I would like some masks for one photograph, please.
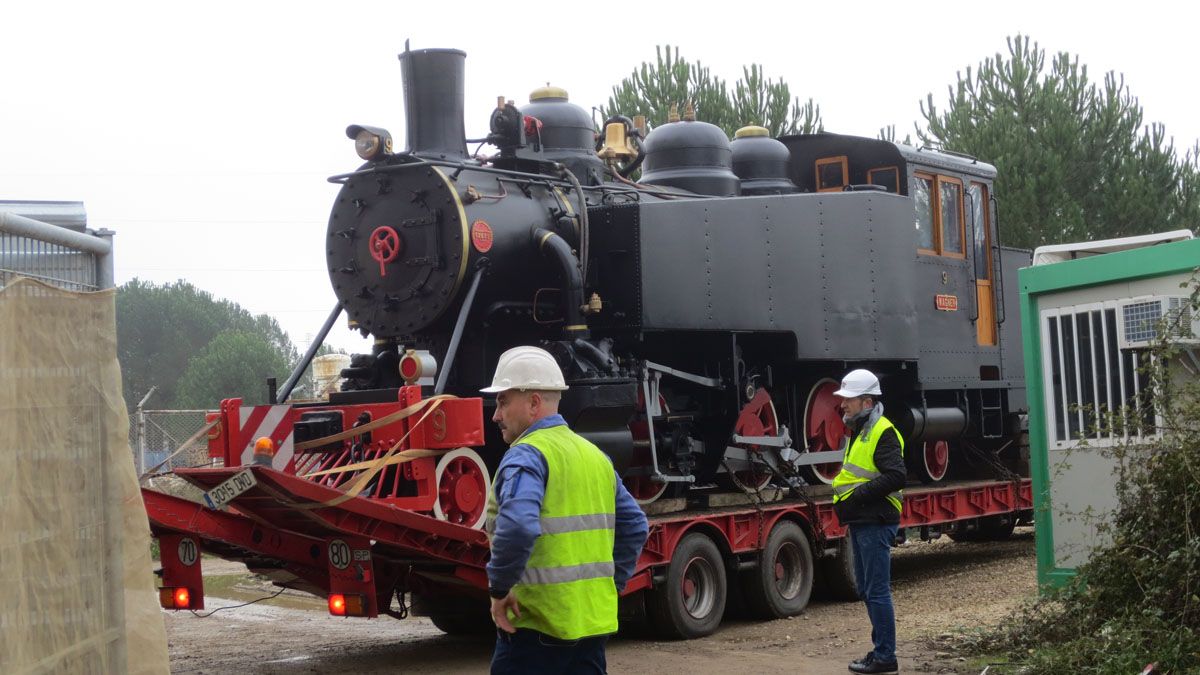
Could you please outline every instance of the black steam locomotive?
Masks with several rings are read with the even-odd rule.
[[[408,148],[394,152],[388,131],[360,125],[347,130],[365,164],[352,173],[332,178],[343,185],[330,216],[326,250],[331,283],[353,326],[376,338],[372,355],[356,355],[332,404],[395,399],[395,389],[415,374],[400,366],[409,350],[427,350],[439,363],[435,390],[470,397],[489,382],[499,354],[517,344],[540,344],[556,356],[571,386],[561,405],[569,423],[611,455],[638,500],[650,502],[671,489],[729,480],[749,490],[804,475],[810,482],[829,482],[837,470],[845,432],[832,393],[846,370],[865,366],[881,375],[887,413],[904,431],[911,470],[925,482],[946,477],[951,454],[981,466],[1017,468],[1015,437],[1026,405],[1018,328],[1004,310],[1016,306],[1016,268],[1029,262],[1028,252],[1002,248],[997,241],[993,167],[970,157],[857,137],[823,133],[770,138],[762,127],[744,127],[731,142],[719,128],[685,116],[648,132],[641,121],[615,115],[597,133],[592,117],[554,86],[535,90],[526,106],[498,100],[484,144],[497,150],[489,157],[468,154],[463,121],[463,51],[432,49],[401,53]],[[481,454],[493,467],[505,445],[496,433]]]

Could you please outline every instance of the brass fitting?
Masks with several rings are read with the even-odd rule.
[[[597,293],[592,293],[587,304],[580,309],[586,314],[596,314],[602,311],[603,305],[601,298]]]
[[[735,132],[734,137],[736,139],[751,137],[770,137],[770,132],[768,128],[756,125],[748,125],[740,128]]]
[[[631,159],[637,156],[637,151],[629,145],[624,122],[614,122],[606,125],[604,146],[598,153],[599,157],[610,163]]]

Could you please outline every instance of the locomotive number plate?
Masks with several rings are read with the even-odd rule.
[[[935,306],[937,310],[946,311],[958,311],[958,298],[954,295],[947,295],[939,294],[935,296]]]
[[[223,482],[210,491],[204,493],[204,500],[208,507],[214,509],[221,509],[233,499],[257,485],[257,481],[251,470],[247,469],[240,472]]]

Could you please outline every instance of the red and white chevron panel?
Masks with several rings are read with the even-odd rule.
[[[240,463],[245,466],[252,463],[254,443],[259,438],[265,436],[270,437],[278,448],[272,464],[273,468],[283,471],[292,470],[291,464],[294,456],[293,422],[290,418],[294,408],[289,405],[267,405],[263,406],[242,406],[238,408],[239,424]]]

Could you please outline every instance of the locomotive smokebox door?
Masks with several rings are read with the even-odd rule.
[[[356,176],[345,183],[331,214],[327,236],[327,264],[334,291],[353,322],[378,337],[392,337],[420,331],[435,321],[449,306],[464,276],[468,253],[466,218],[455,190],[442,172],[435,167],[414,165],[408,167],[398,166],[391,172]]]

